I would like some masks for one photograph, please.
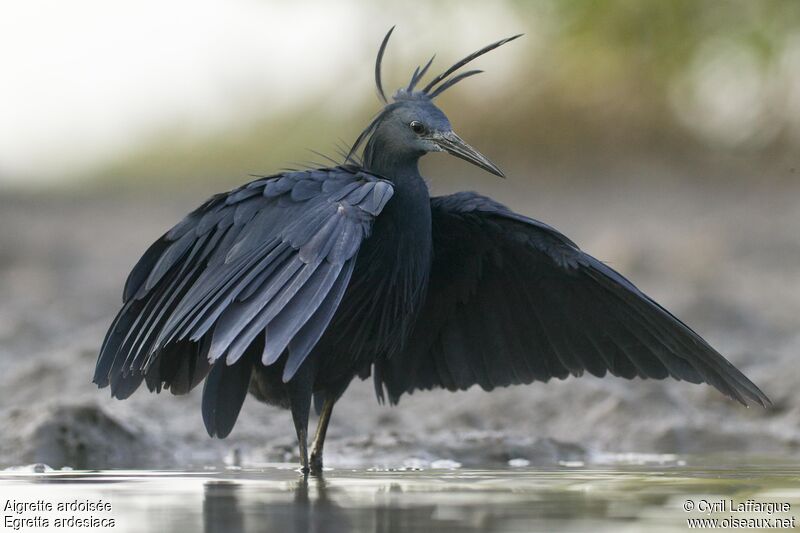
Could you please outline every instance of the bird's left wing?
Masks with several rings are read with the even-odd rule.
[[[394,192],[390,183],[350,167],[291,172],[254,181],[234,191],[213,197],[156,241],[145,253],[131,273],[124,289],[124,306],[108,332],[97,363],[94,381],[100,386],[111,385],[113,396],[128,397],[144,379],[151,391],[166,386],[176,393],[186,392],[201,381],[212,365],[204,396],[211,395],[214,402],[231,402],[237,414],[246,393],[251,363],[259,360],[266,365],[273,364],[287,351],[283,376],[288,382],[321,336],[339,303],[350,278],[359,246],[370,234],[372,223]],[[208,390],[229,385],[235,390],[235,395],[211,394]],[[207,410],[225,409],[221,403]]]
[[[405,392],[436,387],[458,390],[477,384],[488,391],[494,387],[582,375],[584,371],[600,377],[608,373],[618,376],[662,379],[669,376],[681,380],[709,383],[728,396],[743,403],[767,404],[769,400],[753,383],[681,321],[647,296],[616,271],[580,250],[573,242],[543,223],[521,216],[492,200],[473,193],[461,193],[431,199],[434,257],[427,298],[412,335],[401,353],[375,365],[376,388],[382,395],[384,386],[392,402]]]

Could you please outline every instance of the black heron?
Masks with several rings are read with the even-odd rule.
[[[302,471],[322,469],[322,449],[333,406],[355,377],[373,377],[377,397],[395,404],[404,393],[435,388],[463,390],[477,384],[484,389],[590,374],[706,382],[742,404],[770,404],[763,392],[695,332],[610,267],[580,250],[576,244],[548,225],[516,213],[491,199],[469,191],[431,198],[417,163],[427,152],[446,152],[502,177],[498,167],[455,134],[446,115],[433,103],[438,95],[479,70],[460,71],[470,61],[518,37],[503,39],[472,53],[417,89],[432,61],[415,70],[409,83],[387,100],[381,84],[381,63],[391,30],[380,45],[375,68],[377,90],[385,105],[359,136],[341,164],[271,175],[210,198],[150,246],[130,273],[123,294],[124,305],[108,331],[97,362],[94,382],[124,400],[144,382],[150,391],[186,394],[205,379],[202,401],[203,420],[209,435],[224,438],[231,432],[248,391],[261,401],[290,409],[297,433]],[[321,415],[309,459],[307,448],[307,427],[312,401]]]

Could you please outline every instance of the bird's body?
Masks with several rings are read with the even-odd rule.
[[[204,380],[202,413],[209,435],[224,437],[231,431],[248,391],[261,401],[291,409],[299,441],[302,466],[308,471],[307,428],[312,397],[321,415],[309,466],[321,469],[322,446],[333,406],[355,377],[373,377],[378,397],[396,403],[403,394],[435,387],[462,391],[476,384],[487,390],[501,386],[590,374],[706,382],[740,402],[766,405],[769,401],[760,390],[692,330],[609,267],[585,253],[558,231],[473,192],[431,198],[417,162],[426,152],[445,151],[501,176],[496,166],[454,134],[446,116],[431,102],[435,96],[476,71],[452,75],[460,66],[508,41],[503,39],[471,55],[438,76],[419,93],[413,89],[430,64],[415,72],[409,87],[399,91],[356,141],[353,150],[366,143],[360,163],[348,156],[342,165],[271,175],[210,199],[154,243],[131,272],[124,291],[124,305],[109,331],[99,356],[94,378],[99,387],[110,385],[114,396],[126,399],[144,380],[150,390],[184,394]],[[377,73],[388,36],[379,51]]]
[[[350,282],[328,327],[307,358],[306,366],[314,393],[320,398],[327,396],[338,398],[356,375],[368,376],[375,360],[390,358],[401,349],[410,334],[426,291],[432,254],[430,199],[425,181],[417,173],[393,182],[391,199],[375,221],[370,236],[359,249]],[[251,390],[256,397],[277,405],[288,406],[288,392],[282,383],[280,365],[257,366]],[[280,398],[270,397],[280,390]]]

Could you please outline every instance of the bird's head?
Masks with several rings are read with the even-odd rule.
[[[465,160],[493,174],[503,177],[502,171],[486,157],[468,144],[455,133],[447,117],[433,102],[435,98],[460,81],[483,71],[475,70],[457,73],[463,66],[480,56],[520,36],[516,35],[493,43],[469,55],[435,77],[421,89],[417,90],[417,86],[432,64],[433,57],[424,66],[416,68],[407,86],[397,90],[390,101],[386,97],[382,86],[381,65],[386,46],[394,28],[388,32],[380,46],[375,67],[375,76],[378,93],[385,106],[359,136],[350,151],[349,158],[366,142],[363,159],[366,167],[381,169],[404,160],[416,160],[427,152],[445,152]]]

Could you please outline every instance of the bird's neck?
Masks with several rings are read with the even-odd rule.
[[[392,182],[394,189],[392,200],[387,205],[381,218],[388,224],[396,228],[399,232],[395,237],[397,241],[412,240],[426,254],[431,245],[431,228],[430,195],[427,185],[419,171],[418,164],[421,152],[403,152],[379,135],[373,135],[365,146],[363,161],[365,169],[369,172],[384,178]],[[423,258],[423,262],[428,260]]]
[[[385,144],[375,142],[371,139],[364,151],[363,163],[366,170],[392,182],[394,193],[375,222],[370,236],[359,253],[357,268],[362,268],[370,276],[374,276],[374,288],[370,292],[375,301],[374,326],[370,331],[376,331],[375,339],[405,339],[409,336],[427,290],[433,253],[432,220],[429,190],[418,169],[419,155],[402,156]],[[387,357],[402,347],[402,342],[393,342],[391,346],[385,346],[378,349]],[[395,335],[380,333],[389,330],[393,331]]]
[[[407,180],[422,179],[418,167],[419,158],[424,154],[420,152],[407,152],[401,151],[379,135],[373,135],[366,144],[363,156],[363,161],[365,169],[375,174],[389,179],[395,182]]]

